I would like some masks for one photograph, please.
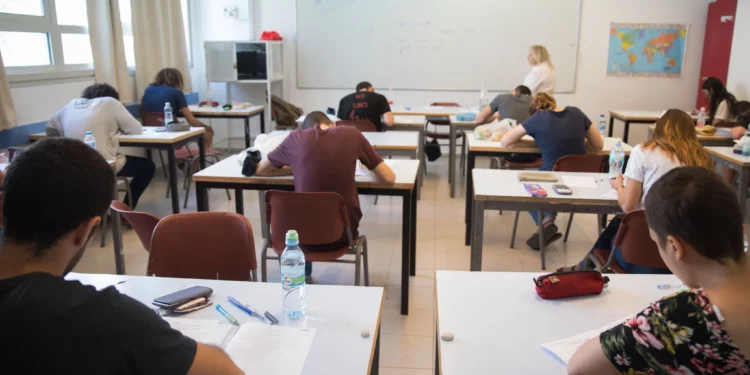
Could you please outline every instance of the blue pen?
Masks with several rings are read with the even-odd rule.
[[[231,323],[235,325],[239,326],[239,322],[230,314],[218,304],[216,306],[216,310],[226,319]]]
[[[254,309],[250,306],[245,304],[243,305],[242,303],[230,296],[227,297],[228,301],[235,306],[248,314],[248,315],[253,316],[257,318],[263,322],[267,324],[268,323],[265,318]]]

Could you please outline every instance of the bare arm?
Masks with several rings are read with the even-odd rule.
[[[45,135],[52,137],[58,137],[63,135],[61,122],[60,118],[62,110],[60,110],[49,120],[45,127]]]
[[[588,341],[578,349],[571,359],[568,365],[568,375],[614,375],[619,373],[606,356],[600,345],[599,336]]]
[[[738,140],[743,137],[746,133],[747,131],[748,130],[741,126],[736,126],[731,129],[731,135],[733,139]]]
[[[292,169],[288,166],[284,166],[281,168],[276,168],[267,158],[263,158],[258,165],[256,169],[255,175],[260,176],[281,176],[292,175]]]
[[[196,118],[194,116],[188,107],[185,107],[179,111],[182,115],[191,126],[198,127],[208,127],[208,126],[204,124]]]
[[[133,135],[138,135],[143,133],[143,127],[140,122],[131,115],[125,107],[125,106],[118,102],[113,104],[116,117],[117,124],[120,131],[124,134]]]
[[[502,147],[509,147],[521,141],[522,137],[527,134],[526,129],[521,125],[515,127],[506,133],[503,137],[500,142]]]
[[[481,125],[492,121],[493,115],[492,110],[489,106],[485,106],[478,114],[476,118],[476,123],[477,125]]]
[[[603,139],[597,130],[595,126],[592,124],[586,133],[585,137],[588,142],[588,146],[590,150],[597,151],[602,150],[604,144]]]
[[[386,183],[391,184],[395,183],[396,177],[394,171],[384,162],[382,162],[372,171],[377,178],[381,181]]]
[[[622,174],[618,174],[618,176],[610,181],[611,186],[618,192],[618,203],[626,214],[636,210],[642,198],[643,185],[640,181],[629,179],[627,181],[626,187],[623,187],[623,183],[624,179]]]
[[[392,112],[388,112],[383,114],[383,120],[386,126],[392,127],[395,123],[395,121],[394,116]]]
[[[238,368],[225,352],[219,348],[198,343],[195,357],[191,366],[188,372],[188,375],[201,375],[218,374],[225,375],[244,374],[244,372]]]

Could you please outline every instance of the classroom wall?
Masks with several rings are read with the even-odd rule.
[[[750,0],[739,0],[734,22],[735,26],[729,68],[727,83],[728,90],[734,94],[739,100],[750,100],[750,50],[747,43],[750,36]]]
[[[561,94],[556,97],[561,105],[577,105],[592,119],[611,109],[630,109],[661,110],[673,107],[689,109],[695,104],[706,21],[707,0],[583,0],[582,9],[576,91],[571,94]],[[689,23],[688,40],[682,78],[636,78],[606,77],[610,22],[663,23]],[[255,0],[252,9],[256,12],[253,30],[257,36],[263,30],[277,30],[284,38],[285,96],[292,102],[307,111],[329,107],[337,107],[339,99],[351,91],[344,90],[297,89],[296,85],[295,28],[295,0]],[[480,87],[475,92],[425,91],[394,91],[391,99],[398,103],[413,105],[438,101],[455,101],[468,104],[477,104]],[[643,142],[648,134],[644,128],[636,126],[631,129],[631,143]],[[615,134],[621,134],[623,126],[618,126]],[[386,87],[377,87],[377,82],[373,82],[377,89],[386,91]],[[321,27],[334,27],[322,21]],[[524,60],[518,64],[527,64]]]

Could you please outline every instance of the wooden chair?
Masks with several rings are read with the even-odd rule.
[[[364,274],[364,285],[369,286],[368,257],[366,236],[361,235],[356,238],[352,238],[348,213],[343,197],[339,193],[327,192],[308,193],[277,191],[273,190],[266,193],[266,222],[270,225],[271,234],[265,241],[261,258],[261,277],[264,283],[267,279],[266,263],[268,259],[279,259],[285,247],[285,236],[287,231],[293,229],[297,231],[299,235],[300,246],[305,256],[307,262],[328,262],[351,263],[355,264],[355,285],[360,286],[360,267],[363,262]],[[311,251],[309,247],[338,243],[343,238],[349,239],[341,247],[328,251]],[[345,255],[354,255],[354,260],[348,260],[340,259]],[[272,250],[274,254],[269,257],[268,249]]]
[[[648,225],[646,220],[645,211],[633,211],[624,217],[617,233],[614,243],[615,247],[620,247],[623,257],[628,263],[640,266],[656,268],[667,268],[660,255],[659,250],[655,242],[650,238]],[[614,250],[600,249],[594,249],[587,257],[596,267],[600,272],[611,271],[621,274],[627,273],[614,260]]]

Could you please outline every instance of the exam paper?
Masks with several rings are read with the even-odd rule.
[[[248,374],[261,375],[298,375],[302,372],[315,335],[315,329],[308,328],[286,327],[276,325],[252,324],[244,324],[239,329],[226,349],[227,353],[242,371]]]
[[[228,335],[230,331],[234,326],[226,324],[220,324],[220,320],[206,320],[166,317],[165,320],[175,329],[179,331],[184,335],[191,338],[200,343],[221,347],[223,342]]]
[[[564,184],[571,188],[575,187],[588,188],[597,188],[597,184],[593,177],[587,176],[583,176],[563,175],[562,178]]]
[[[597,329],[582,333],[578,335],[555,341],[542,344],[542,348],[567,365],[574,354],[578,349],[580,347],[589,340],[598,336],[603,332],[624,322],[628,318],[624,318]]]

